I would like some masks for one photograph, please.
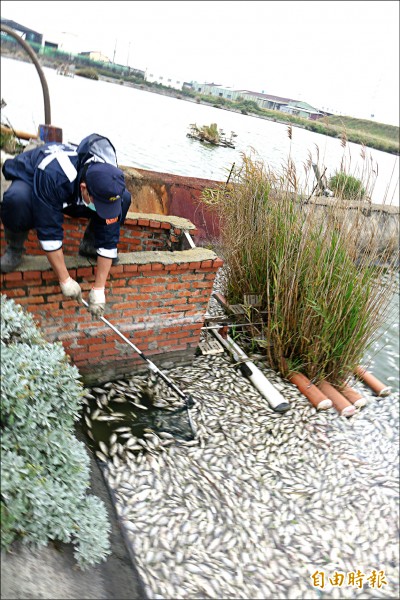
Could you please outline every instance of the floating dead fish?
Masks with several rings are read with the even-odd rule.
[[[108,459],[102,452],[98,451],[95,452],[95,453],[98,458],[102,461],[106,463],[107,463]]]
[[[102,388],[97,387],[93,387],[95,388],[92,388],[92,392],[95,392],[97,394],[107,394],[107,390]]]
[[[98,441],[100,442],[98,444],[101,451],[104,455],[107,455],[108,453],[108,448],[106,444],[102,441]]]
[[[115,443],[117,441],[118,437],[116,433],[115,432],[113,433],[112,434],[109,439],[109,444],[111,445]]]

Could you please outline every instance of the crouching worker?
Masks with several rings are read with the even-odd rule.
[[[1,258],[1,273],[13,272],[20,264],[25,251],[24,244],[30,229],[35,229],[41,246],[53,270],[58,278],[63,296],[80,301],[82,292],[79,284],[71,278],[66,266],[63,251],[63,226],[64,214],[77,218],[86,217],[89,221],[79,248],[79,255],[97,257],[95,281],[89,296],[89,311],[96,317],[103,316],[105,307],[105,288],[111,265],[118,261],[117,250],[120,234],[120,226],[124,221],[130,205],[131,197],[125,186],[124,174],[117,166],[115,149],[108,139],[98,134],[90,134],[77,146],[58,143],[48,143],[25,152],[4,162],[3,173],[6,179],[13,181],[5,193],[1,205],[1,217],[4,227],[7,246],[5,254]]]

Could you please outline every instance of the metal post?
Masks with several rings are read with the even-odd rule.
[[[38,60],[33,50],[14,30],[7,26],[1,23],[1,30],[3,31],[15,39],[24,49],[27,52],[35,66],[38,73],[42,85],[44,101],[45,124],[50,126],[51,122],[50,97],[47,82],[45,76]]]

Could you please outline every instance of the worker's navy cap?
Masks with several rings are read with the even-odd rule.
[[[120,216],[121,212],[122,196],[125,190],[125,184],[124,173],[120,169],[113,165],[106,163],[98,162],[94,162],[89,165],[86,175],[86,182],[90,196],[92,196],[96,211],[101,218],[106,219],[113,219]]]

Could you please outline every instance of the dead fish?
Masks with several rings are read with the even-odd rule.
[[[95,453],[98,458],[102,461],[106,463],[107,463],[108,459],[107,458],[102,452],[98,451],[95,452]]]
[[[106,444],[102,441],[98,441],[100,442],[98,444],[100,449],[106,456],[108,453],[108,448]]]
[[[96,387],[92,388],[92,391],[98,394],[106,394],[107,392],[106,390],[102,388],[101,388]]]
[[[110,447],[112,445],[116,442],[118,437],[116,433],[112,433],[112,434],[109,439],[109,441]]]

